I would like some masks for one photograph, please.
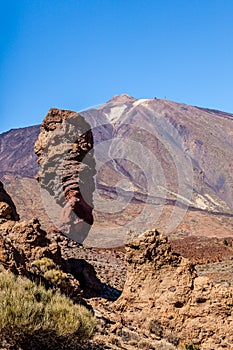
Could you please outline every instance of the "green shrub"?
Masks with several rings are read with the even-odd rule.
[[[76,305],[67,297],[58,293],[54,293],[51,289],[47,290],[41,285],[37,285],[26,278],[16,277],[12,273],[1,272],[0,275],[0,339],[10,339],[16,342],[25,342],[28,338],[40,343],[40,347],[44,349],[49,348],[55,348],[56,343],[62,344],[71,340],[74,344],[90,337],[95,327],[95,322],[93,316],[84,306]]]
[[[186,345],[186,350],[199,350],[200,349],[198,345],[190,344],[191,345]]]
[[[37,271],[35,272],[40,276],[41,276],[47,281],[54,287],[58,287],[65,286],[67,274],[60,270],[58,266],[49,258],[45,257],[42,258],[38,260],[35,260],[32,264],[32,266],[36,267]]]
[[[56,267],[56,266],[53,260],[49,258],[45,257],[42,258],[38,260],[36,260],[31,264],[37,267],[40,271],[45,272]]]

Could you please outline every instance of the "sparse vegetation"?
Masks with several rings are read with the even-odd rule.
[[[56,268],[54,267],[56,266],[53,260],[49,258],[45,257],[42,258],[38,260],[35,260],[33,263],[33,265],[37,267],[43,272],[45,272],[49,270],[50,269]]]
[[[53,261],[52,259],[45,257],[42,258],[34,261],[32,265],[36,267],[37,268],[40,275],[44,277],[47,281],[56,286],[60,286],[65,283],[66,277],[66,273],[60,270],[59,269]]]
[[[90,337],[95,327],[95,321],[91,313],[84,307],[79,305],[75,305],[70,299],[63,295],[56,293],[50,289],[46,290],[43,286],[39,286],[25,278],[14,276],[12,273],[0,272],[0,307],[1,311],[0,318],[0,341],[8,340],[18,343],[24,343],[31,340],[44,349],[56,348],[58,342],[61,350],[63,344],[73,343],[73,348],[83,340]]]
[[[187,345],[186,345],[185,349],[188,350],[198,350],[201,348],[197,345],[191,344]]]

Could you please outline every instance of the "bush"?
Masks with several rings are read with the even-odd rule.
[[[51,259],[44,257],[42,259],[36,260],[31,265],[37,268],[37,273],[50,283],[55,286],[61,286],[66,283],[66,273],[65,273],[59,269]]]
[[[191,345],[186,345],[186,350],[199,350],[200,349],[198,345],[190,344]]]
[[[56,348],[56,344],[59,344],[59,349],[62,349],[62,344],[70,343],[72,338],[73,346],[90,337],[95,327],[95,322],[93,316],[84,306],[76,305],[67,297],[58,293],[54,293],[51,289],[47,290],[41,285],[37,285],[26,278],[16,277],[11,273],[1,272],[0,275],[0,336],[1,340],[11,339],[11,341],[24,343],[30,340],[37,343],[41,349],[52,348]]]

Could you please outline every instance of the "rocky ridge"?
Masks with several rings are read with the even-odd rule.
[[[4,133],[0,134],[0,173],[1,177],[5,175],[10,175],[24,177],[34,178],[38,170],[37,160],[36,156],[33,151],[34,145],[39,135],[40,131],[40,125],[36,125],[28,127],[25,128],[13,129]]]

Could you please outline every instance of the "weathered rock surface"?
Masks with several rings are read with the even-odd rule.
[[[85,238],[93,222],[92,209],[93,211],[92,195],[94,188],[94,182],[93,178],[95,171],[95,164],[93,156],[93,136],[90,127],[83,117],[74,112],[54,109],[51,109],[41,125],[41,132],[35,146],[35,152],[38,157],[38,163],[41,169],[38,175],[38,179],[42,188],[60,207],[60,216],[55,225],[61,231],[77,241],[82,242]]]
[[[19,217],[16,211],[16,208],[11,198],[4,189],[2,182],[0,180],[0,223],[2,223],[8,220],[15,220],[13,221],[19,220]]]
[[[60,244],[65,238],[58,235],[52,235],[48,236],[40,227],[40,222],[36,219],[19,221],[13,201],[5,191],[1,183],[0,202],[0,208],[9,208],[1,212],[2,219],[0,223],[0,262],[6,269],[11,271],[16,274],[20,274],[28,277],[32,279],[40,279],[52,286],[61,290],[77,301],[81,301],[82,290],[85,289],[86,294],[95,295],[101,294],[102,286],[92,265],[88,264],[85,260],[77,259],[63,259],[61,251]],[[58,284],[53,283],[53,279],[58,280]],[[45,272],[47,272],[48,279],[45,281],[46,277]]]
[[[52,241],[46,237],[46,232],[40,229],[40,225],[38,219],[34,219],[27,221],[9,221],[0,225],[1,253],[1,262],[4,266],[12,271],[12,272],[27,275],[31,268],[33,262],[44,257],[50,258],[57,264],[61,265],[61,255],[59,246],[56,241]]]
[[[188,345],[193,344],[199,345],[201,349],[232,349],[233,339],[233,287],[224,288],[220,285],[214,284],[206,277],[197,275],[194,265],[187,259],[173,253],[166,237],[162,236],[156,231],[149,231],[135,239],[129,241],[126,248],[127,278],[122,295],[116,303],[116,309],[120,311],[125,323],[138,326],[149,336],[164,337],[176,344]]]

